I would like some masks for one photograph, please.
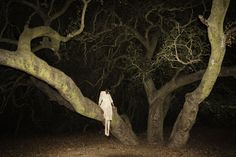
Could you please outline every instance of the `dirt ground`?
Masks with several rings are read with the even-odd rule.
[[[140,145],[136,146],[127,146],[120,144],[117,140],[112,137],[106,137],[100,133],[82,133],[74,134],[48,135],[39,135],[19,137],[15,138],[11,137],[0,137],[0,157],[236,157],[236,130],[202,129],[195,129],[192,131],[191,138],[186,148],[179,150],[173,150],[168,148],[164,146],[154,145],[150,145],[146,143],[145,134],[139,135]]]

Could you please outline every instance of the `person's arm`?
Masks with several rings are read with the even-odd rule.
[[[109,97],[112,107],[115,107],[113,100],[110,94],[109,93]]]
[[[99,101],[98,100],[98,105],[101,106],[102,100],[102,92],[100,92]]]

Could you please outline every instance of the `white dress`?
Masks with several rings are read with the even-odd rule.
[[[99,104],[104,113],[104,116],[105,120],[112,120],[112,105],[113,101],[111,96],[108,92],[107,94],[106,91],[101,91],[100,93],[99,100]]]

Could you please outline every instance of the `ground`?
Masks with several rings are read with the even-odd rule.
[[[43,135],[39,135],[15,137],[1,137],[0,142],[0,157],[236,157],[236,134],[235,129],[209,129],[197,128],[192,131],[190,140],[187,147],[180,150],[176,150],[170,149],[164,146],[156,145],[150,145],[146,143],[145,136],[144,134],[139,135],[140,145],[136,146],[127,146],[120,144],[113,136],[106,137],[100,132],[91,133],[91,132],[80,133]]]

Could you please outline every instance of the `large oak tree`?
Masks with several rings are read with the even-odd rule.
[[[57,92],[63,99],[57,99],[60,104],[68,106],[71,105],[69,108],[80,114],[85,116],[102,122],[104,121],[102,111],[95,102],[84,96],[79,88],[72,79],[68,76],[62,71],[54,67],[49,65],[46,61],[36,56],[34,52],[40,50],[44,48],[50,49],[54,52],[57,53],[59,49],[62,42],[67,42],[75,37],[80,35],[83,31],[85,26],[85,14],[90,1],[84,0],[82,2],[83,7],[82,7],[79,27],[80,28],[68,33],[64,36],[58,33],[55,29],[50,26],[52,22],[63,14],[69,7],[72,2],[79,2],[71,0],[70,1],[66,1],[64,6],[55,12],[53,8],[55,4],[53,0],[45,14],[43,6],[49,4],[42,4],[38,0],[36,4],[28,1],[9,1],[6,6],[7,7],[6,12],[9,10],[12,3],[22,3],[27,6],[31,7],[33,11],[26,22],[22,31],[19,36],[18,41],[10,39],[5,35],[8,27],[10,23],[6,16],[5,24],[2,28],[1,33],[1,42],[12,44],[16,44],[16,50],[6,49],[0,49],[0,64],[6,66],[14,68],[23,71],[32,76],[46,83]],[[114,136],[119,139],[122,143],[127,144],[137,144],[137,141],[136,137],[128,123],[119,116],[115,109],[113,119],[111,125],[112,129],[111,131]],[[40,26],[30,26],[34,24],[30,23],[33,19],[35,14],[38,14],[42,19],[44,23]],[[33,39],[39,39],[43,39],[36,45],[32,45]],[[64,101],[69,102],[64,104]]]

